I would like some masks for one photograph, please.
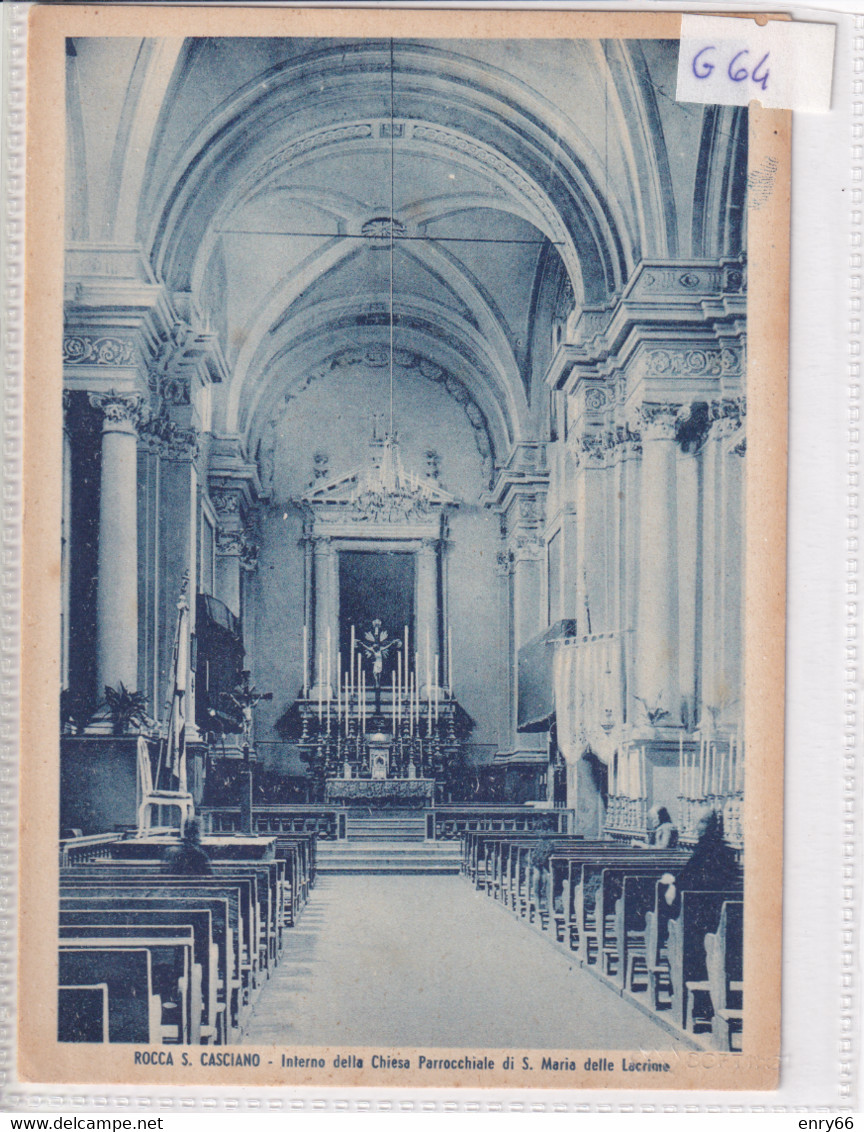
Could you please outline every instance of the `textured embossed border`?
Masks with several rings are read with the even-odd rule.
[[[833,713],[843,737],[843,808],[846,820],[831,844],[837,855],[823,865],[842,874],[837,945],[841,992],[832,1029],[836,1036],[836,1079],[820,1083],[826,1091],[805,1100],[781,1097],[740,1098],[724,1095],[720,1104],[694,1098],[694,1103],[654,1095],[650,1104],[633,1098],[596,1101],[546,1092],[542,1095],[406,1096],[363,1095],[309,1090],[252,1095],[224,1090],[191,1090],[181,1096],[166,1089],[149,1091],[66,1089],[49,1093],[14,1082],[14,965],[18,749],[17,738],[20,590],[20,535],[22,468],[21,369],[22,290],[24,61],[27,5],[3,4],[2,157],[3,240],[0,244],[0,285],[3,297],[3,485],[0,639],[0,841],[0,878],[4,886],[0,932],[0,1029],[0,1109],[53,1109],[62,1105],[76,1110],[135,1109],[158,1111],[199,1109],[203,1111],[454,1111],[691,1111],[802,1111],[806,1108],[854,1106],[859,1045],[858,934],[860,916],[858,816],[860,812],[861,692],[855,653],[848,650],[861,642],[860,608],[853,595],[860,594],[858,465],[860,457],[860,364],[861,222],[864,121],[864,84],[859,76],[864,68],[864,16],[844,16],[851,31],[834,98],[852,118],[850,145],[851,214],[836,222],[848,256],[847,296],[849,337],[839,345],[847,357],[845,460],[847,464],[845,571],[847,603],[834,643],[843,664],[843,714]]]

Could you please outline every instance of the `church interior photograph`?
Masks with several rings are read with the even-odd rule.
[[[131,38],[67,38],[60,705],[59,1041],[189,1046],[718,1050],[741,1051],[744,1029],[744,587],[748,109],[675,101],[677,43],[668,40],[522,39]]]

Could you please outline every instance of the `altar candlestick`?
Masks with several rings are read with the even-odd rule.
[[[425,661],[427,694],[429,695],[431,703],[431,655],[430,634],[427,628],[426,637]]]
[[[303,631],[303,699],[305,700],[308,696],[308,671],[309,667],[308,660],[308,627],[304,622]]]
[[[448,624],[447,637],[447,649],[448,671],[448,684],[451,700],[454,696],[453,665],[452,640],[452,630]]]
[[[318,669],[319,673],[318,688],[318,719],[320,724],[322,716],[322,682],[320,678],[322,663],[322,656],[319,650],[318,657]]]
[[[432,732],[432,712],[433,710],[431,688],[427,684],[428,699],[427,704],[428,711],[427,712],[427,721],[428,735],[431,736]]]
[[[331,691],[331,631],[329,625],[326,631],[326,674],[327,696],[329,702]],[[328,712],[328,721],[329,719],[329,710]]]
[[[647,762],[645,749],[643,746],[640,751],[640,768],[641,776],[640,791],[639,798],[647,798],[648,794],[647,781]]]
[[[356,646],[355,635],[355,627],[352,623],[350,634],[350,664],[349,669],[351,673],[351,680],[353,685],[354,679],[354,658]]]
[[[337,652],[337,664],[336,687],[337,697],[336,712],[337,730],[338,728],[338,723],[341,716],[341,652]]]
[[[414,673],[409,675],[408,694],[409,733],[413,739],[414,731]]]
[[[704,768],[705,762],[705,739],[703,734],[700,734],[699,764],[698,783],[698,790],[697,792],[700,797],[705,795],[705,772]]]
[[[395,737],[396,731],[396,676],[395,671],[391,673],[391,720],[392,732]]]
[[[349,674],[346,672],[344,676],[344,723],[346,736],[347,736],[349,727],[350,684]]]
[[[435,722],[437,723],[438,719],[439,695],[440,678],[439,673],[439,654],[436,652],[434,656],[433,681],[435,706]]]
[[[404,627],[403,666],[402,689],[404,693],[408,686],[409,674],[409,631],[407,623]]]

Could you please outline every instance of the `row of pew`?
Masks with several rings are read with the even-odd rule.
[[[641,1002],[691,1036],[707,1035],[713,1047],[731,1050],[743,1027],[743,881],[740,875],[721,887],[678,892],[672,904],[666,901],[667,884],[660,878],[678,873],[691,857],[690,848],[653,849],[610,840],[589,840],[577,835],[540,835],[470,832],[463,835],[461,869],[475,887],[568,949],[582,966],[592,970],[621,994]]]
[[[239,1041],[257,996],[281,958],[286,932],[295,925],[315,882],[315,834],[284,837],[205,837],[203,846],[211,858],[212,876],[175,876],[164,873],[162,854],[177,839],[155,837],[120,840],[111,845],[111,856],[60,867],[58,1041],[222,1045]]]

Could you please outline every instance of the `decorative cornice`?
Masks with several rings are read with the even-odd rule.
[[[731,436],[740,429],[746,417],[746,397],[726,398],[711,402],[708,407],[708,414],[710,425],[710,436],[714,439],[721,439]]]
[[[149,451],[165,459],[174,460],[193,460],[198,457],[200,444],[199,433],[193,428],[184,428],[179,426],[169,418],[163,404],[159,412],[151,415],[142,425],[140,430],[141,440]]]
[[[63,340],[63,364],[71,366],[76,365],[106,367],[128,367],[137,365],[139,358],[137,345],[134,338],[108,335],[98,337],[87,334],[65,334]]]
[[[241,491],[210,490],[209,497],[218,518],[221,522],[233,515],[239,516],[241,509]]]
[[[92,406],[103,413],[103,428],[107,430],[114,427],[124,431],[137,430],[143,425],[143,398],[138,394],[117,393],[114,389],[104,393],[89,393],[89,401]]]
[[[234,557],[239,558],[241,566],[248,571],[252,571],[257,567],[260,550],[259,543],[254,531],[249,527],[233,530],[216,530],[216,554],[221,557]]]
[[[637,414],[641,427],[641,433],[643,444],[647,441],[662,440],[675,440],[682,411],[682,405],[677,403],[643,403],[638,409]]]
[[[648,349],[642,354],[640,367],[643,377],[706,377],[739,376],[743,373],[743,350],[726,346],[720,347],[701,346],[697,348],[671,346],[660,349]]]

